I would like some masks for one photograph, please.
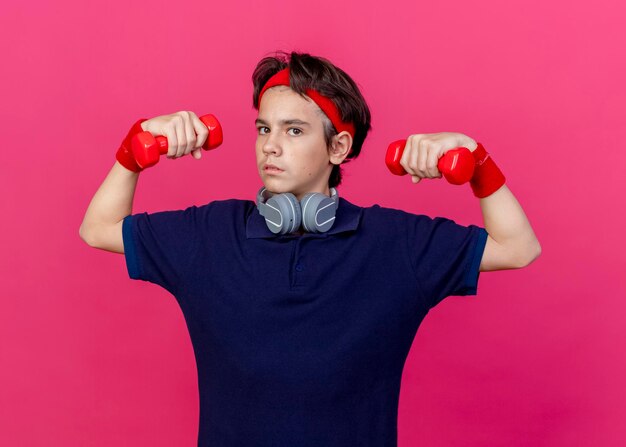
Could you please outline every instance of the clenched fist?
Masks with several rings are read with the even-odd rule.
[[[437,169],[438,160],[449,150],[459,147],[465,147],[473,152],[477,146],[477,142],[471,138],[461,133],[445,132],[440,133],[422,134],[414,134],[409,136],[400,161],[400,165],[412,176],[413,183],[417,183],[424,178],[442,178],[442,173]]]
[[[154,136],[163,136],[167,138],[168,147],[167,158],[172,158],[176,159],[191,153],[195,159],[200,159],[202,151],[200,149],[207,139],[209,132],[207,126],[205,126],[195,113],[191,111],[180,111],[173,114],[158,116],[143,122],[141,126],[144,131],[148,131]]]

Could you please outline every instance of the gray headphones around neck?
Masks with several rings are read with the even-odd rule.
[[[308,193],[299,201],[293,193],[272,193],[263,186],[259,190],[257,194],[257,207],[260,213],[264,218],[268,227],[274,234],[283,234],[297,232],[302,225],[305,231],[312,233],[325,233],[334,225],[336,210],[338,206],[339,197],[336,188],[330,188],[331,196],[316,192]]]

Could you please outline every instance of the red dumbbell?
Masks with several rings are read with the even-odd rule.
[[[155,165],[159,160],[161,155],[167,154],[168,150],[168,142],[166,137],[162,136],[154,137],[148,130],[137,134],[132,137],[131,144],[133,155],[137,164],[143,169]],[[208,150],[214,149],[223,143],[223,134],[221,125],[215,116],[211,114],[207,114],[198,118],[208,127],[209,134],[201,149]]]
[[[465,147],[459,147],[447,151],[438,161],[437,167],[449,183],[459,185],[466,183],[472,178],[474,172],[475,160],[470,150]],[[396,175],[406,175],[407,173],[400,163],[407,139],[393,141],[389,146],[386,153],[385,162],[389,170]]]

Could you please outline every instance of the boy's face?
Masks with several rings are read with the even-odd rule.
[[[325,142],[321,109],[311,100],[307,101],[287,86],[275,86],[265,91],[260,104],[256,124],[257,131],[256,150],[257,167],[265,187],[270,191],[276,193],[292,192],[299,200],[308,192],[318,192],[329,195],[328,180],[333,166]],[[273,164],[282,171],[267,171],[265,164]],[[299,122],[282,122],[290,120],[299,120]]]

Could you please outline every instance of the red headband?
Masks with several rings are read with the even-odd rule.
[[[353,138],[355,133],[354,124],[343,122],[336,106],[332,100],[311,89],[306,89],[306,95],[308,96],[318,105],[331,121],[338,133],[344,131],[344,130],[349,132]],[[260,105],[262,96],[267,89],[277,85],[283,85],[290,86],[289,75],[289,67],[287,67],[272,76],[265,84],[259,95],[258,104]]]

